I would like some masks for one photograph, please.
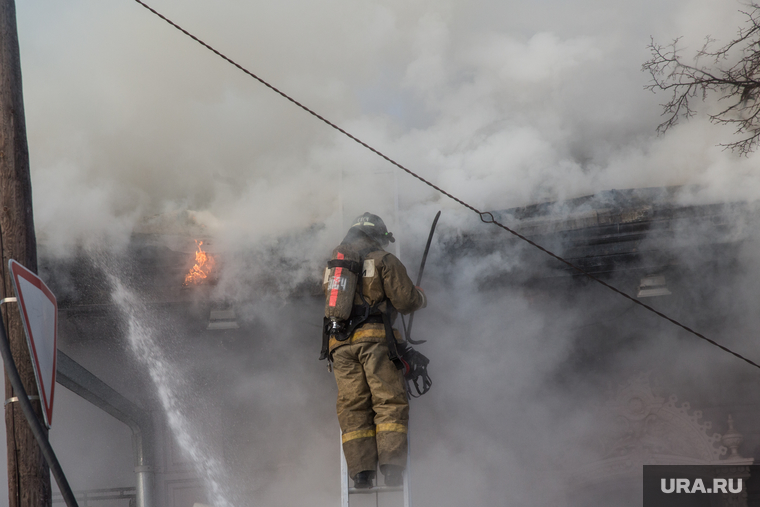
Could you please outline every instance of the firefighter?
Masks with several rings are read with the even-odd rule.
[[[407,314],[426,306],[426,298],[422,289],[414,285],[401,261],[383,248],[395,240],[379,217],[368,212],[356,219],[341,244],[358,252],[362,260],[361,277],[355,292],[352,318],[356,318],[354,314],[371,313],[341,342],[334,335],[329,338],[329,356],[332,361],[338,389],[337,412],[342,434],[342,443],[349,474],[356,488],[372,488],[378,463],[387,486],[402,486],[407,453],[407,434],[409,406],[405,384],[399,361],[394,362],[389,355],[392,349],[404,350],[405,346],[399,332],[391,327],[398,313]]]

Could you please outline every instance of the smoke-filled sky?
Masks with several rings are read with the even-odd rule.
[[[176,233],[178,212],[192,210],[220,252],[257,252],[228,263],[216,292],[237,302],[241,323],[260,322],[268,353],[283,362],[259,361],[254,372],[242,365],[230,395],[245,410],[261,407],[271,440],[252,433],[250,455],[274,456],[304,474],[303,497],[316,490],[331,503],[331,469],[318,467],[338,454],[332,410],[334,384],[307,352],[289,355],[319,323],[319,311],[294,317],[275,302],[259,300],[258,272],[271,270],[273,258],[295,260],[277,280],[284,295],[297,283],[313,278],[352,217],[367,210],[381,214],[399,239],[401,260],[415,265],[435,209],[443,209],[442,236],[477,223],[465,210],[319,122],[166,24],[131,0],[22,1],[17,6],[36,226],[43,255],[67,257],[79,245],[120,249],[135,229]],[[702,202],[757,198],[760,181],[756,154],[741,158],[716,146],[732,134],[698,116],[660,137],[655,134],[665,96],[643,90],[650,77],[640,71],[651,37],[663,44],[680,35],[687,52],[700,48],[706,35],[727,43],[743,19],[734,0],[512,0],[415,0],[372,2],[352,0],[254,2],[238,0],[154,0],[151,5],[237,62],[399,162],[480,209],[501,209],[580,196],[608,189],[693,184],[703,188],[692,198]],[[575,306],[532,301],[518,290],[481,294],[473,280],[492,266],[519,268],[507,252],[492,256],[477,266],[465,261],[446,283],[439,274],[448,268],[439,252],[431,254],[429,309],[414,323],[436,361],[436,390],[413,407],[412,425],[419,451],[419,484],[428,505],[502,504],[507,491],[515,495],[513,505],[530,505],[529,471],[549,465],[565,444],[575,457],[584,450],[573,439],[589,421],[588,416],[569,412],[587,399],[544,389],[570,355],[574,337],[586,322]],[[728,362],[663,338],[661,349],[632,344],[626,369],[665,361],[662,351],[673,352],[697,391],[713,377],[688,367],[707,356],[718,369]],[[285,467],[276,488],[261,494],[272,506],[293,479]],[[590,308],[606,308],[607,299],[592,290],[576,299]],[[263,385],[290,387],[294,397],[280,398],[261,390]],[[467,485],[440,490],[442,478]],[[628,312],[626,326],[648,320]],[[650,336],[671,336],[649,323]],[[757,265],[755,251],[746,253],[748,267]],[[283,422],[304,440],[284,434]]]
[[[735,192],[752,195],[756,181],[755,156],[743,160],[714,146],[731,133],[696,118],[659,139],[655,134],[663,98],[642,89],[649,77],[640,71],[651,36],[663,44],[680,35],[687,51],[699,48],[707,34],[726,42],[742,20],[739,2],[721,0],[609,1],[387,1],[272,2],[156,0],[153,6],[236,61],[408,167],[479,208],[499,209],[587,194],[603,189],[695,183],[708,185],[714,199]],[[369,205],[394,216],[387,194],[373,203],[370,194],[395,192],[391,166],[317,121],[167,25],[134,2],[81,0],[63,3],[28,0],[17,5],[37,227],[41,242],[57,248],[104,236],[119,245],[139,218],[180,208],[208,212],[207,223],[220,227],[225,238],[257,237],[335,220],[336,209],[353,216]],[[439,196],[404,174],[398,176],[400,209],[413,210]],[[435,206],[457,207],[445,199]]]

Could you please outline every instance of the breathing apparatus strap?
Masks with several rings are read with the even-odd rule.
[[[348,260],[342,259],[334,259],[327,262],[328,269],[337,268],[343,268],[347,269],[353,273],[361,276],[362,267],[362,263],[355,261]]]
[[[386,320],[385,314],[380,312],[379,307],[382,301],[374,306],[370,306],[364,298],[362,292],[358,292],[363,304],[354,306],[351,317],[346,322],[345,328],[338,334],[334,337],[341,342],[346,340],[352,335],[356,328],[365,323],[370,322],[378,323]],[[331,322],[329,318],[324,317],[323,322],[322,347],[320,356],[320,360],[326,359],[331,360],[329,349],[330,330]]]
[[[339,341],[345,341],[350,337],[356,328],[365,323],[372,314],[377,312],[377,305],[373,307],[367,303],[361,291],[356,291],[362,301],[363,305],[354,305],[351,316],[349,318],[344,332],[338,340]]]
[[[322,335],[322,346],[320,355],[319,360],[328,359],[329,347],[329,334],[328,330],[330,325],[330,320],[327,316],[323,318]]]

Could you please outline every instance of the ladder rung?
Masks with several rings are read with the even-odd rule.
[[[353,488],[348,488],[348,494],[370,494],[384,492],[399,492],[403,491],[403,486],[395,486],[393,487],[389,486],[377,486],[370,488],[359,488],[361,489]]]
[[[403,476],[403,486],[376,486],[372,488],[362,488],[360,489],[349,487],[349,480],[346,461],[343,450],[342,441],[341,437],[340,455],[341,471],[341,507],[349,507],[349,496],[356,494],[375,494],[376,505],[380,498],[379,493],[390,492],[402,492],[403,496],[403,503],[404,507],[411,507],[410,477],[411,469],[411,456],[409,446],[407,453],[407,460],[405,470]]]

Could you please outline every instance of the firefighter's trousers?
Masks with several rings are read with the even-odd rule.
[[[338,389],[337,412],[342,434],[343,448],[350,478],[362,471],[376,469],[378,463],[402,466],[406,465],[409,406],[402,374],[388,358],[387,343],[361,342],[341,346],[333,351],[334,370]]]

